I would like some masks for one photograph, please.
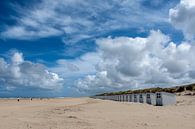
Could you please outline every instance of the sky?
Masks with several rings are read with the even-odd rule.
[[[23,0],[0,0],[0,97],[72,97],[87,96],[105,92],[118,91],[132,89],[140,89],[150,87],[167,87],[191,83],[195,82],[195,20],[195,0],[33,0],[29,1]]]

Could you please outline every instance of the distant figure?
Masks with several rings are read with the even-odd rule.
[[[32,97],[31,100],[32,102]]]
[[[19,102],[20,100],[18,97],[17,101]]]

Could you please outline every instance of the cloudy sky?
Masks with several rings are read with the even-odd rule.
[[[0,0],[0,97],[37,96],[53,97],[62,96],[83,96],[110,91],[115,91],[159,86],[164,87],[177,85],[195,82],[195,0],[33,0],[29,1],[23,0]]]

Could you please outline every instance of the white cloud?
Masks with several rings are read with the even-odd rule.
[[[54,28],[52,28],[45,26],[40,26],[42,25],[38,26],[37,26],[36,30],[31,30],[27,28],[29,27],[19,26],[15,26],[8,29],[5,32],[1,33],[1,35],[2,37],[12,39],[18,39],[27,40],[31,39],[35,40],[33,39],[48,37],[53,36],[57,36],[62,34],[62,32]]]
[[[12,57],[11,59],[14,65],[15,64],[19,64],[23,62],[24,61],[23,58],[23,54],[21,53],[15,53]]]
[[[40,64],[33,63],[29,61],[25,61],[23,58],[22,53],[16,52],[15,52],[11,58],[11,62],[10,63],[6,62],[3,58],[0,58],[0,85],[6,89],[13,89],[21,87],[32,88],[36,88],[52,90],[57,90],[61,88],[63,83],[63,79],[58,76],[58,74],[51,72],[48,71],[44,65]]]
[[[170,9],[169,13],[169,17],[170,21],[174,27],[175,26],[178,29],[182,30],[184,34],[186,39],[190,40],[194,40],[195,38],[195,28],[194,30],[195,22],[195,1],[193,0],[181,0],[181,2],[175,7],[171,9]]]
[[[109,89],[109,87],[114,88],[112,85],[113,84],[109,78],[107,78],[107,73],[106,71],[103,71],[99,72],[95,75],[87,75],[84,80],[78,80],[77,83],[77,88],[82,91],[84,90],[85,91],[89,91],[93,90],[93,92],[105,91]]]
[[[16,25],[6,27],[4,31],[0,34],[3,38],[14,39],[33,40],[32,39],[63,35],[65,40],[63,42],[68,43],[76,42],[81,40],[99,36],[99,35],[107,33],[113,30],[144,26],[148,25],[149,26],[155,23],[162,22],[166,22],[167,17],[163,11],[152,11],[151,15],[151,10],[143,9],[142,6],[141,1],[133,0],[113,0],[109,1],[97,0],[90,1],[82,0],[73,1],[67,0],[43,0],[39,3],[36,3],[33,7],[29,8],[17,7],[17,11],[19,15],[16,19],[17,21]]]
[[[181,0],[180,3],[185,5],[191,7],[195,6],[195,1],[193,0]]]
[[[88,74],[92,74],[96,72],[95,65],[99,62],[100,58],[100,57],[99,53],[92,52],[88,52],[90,53],[87,53],[78,58],[74,59],[60,59],[56,61],[57,65],[54,67],[50,68],[50,70],[60,74],[61,75],[66,79],[69,78],[69,79],[74,78],[74,79],[81,76]]]
[[[100,61],[97,65],[97,73],[95,74],[88,75],[82,79],[79,79],[76,83],[76,87],[82,91],[93,92],[104,91],[119,90],[131,88],[136,88],[156,86],[164,86],[188,83],[195,81],[194,78],[195,64],[193,61],[195,58],[195,46],[186,42],[183,42],[177,46],[174,42],[170,42],[170,38],[159,31],[151,31],[150,35],[145,38],[138,37],[134,38],[129,37],[107,38],[97,40],[97,44],[99,47],[98,53],[102,56]]]

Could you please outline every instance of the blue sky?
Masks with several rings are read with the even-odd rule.
[[[194,65],[189,63],[194,57],[193,48],[194,36],[195,32],[191,29],[194,20],[193,18],[194,14],[193,10],[194,4],[191,0],[103,0],[33,0],[29,1],[23,0],[1,0],[0,6],[0,97],[35,96],[81,96],[90,95],[103,92],[159,86],[169,86],[186,83],[190,83],[194,81]],[[189,50],[184,53],[184,48]]]

